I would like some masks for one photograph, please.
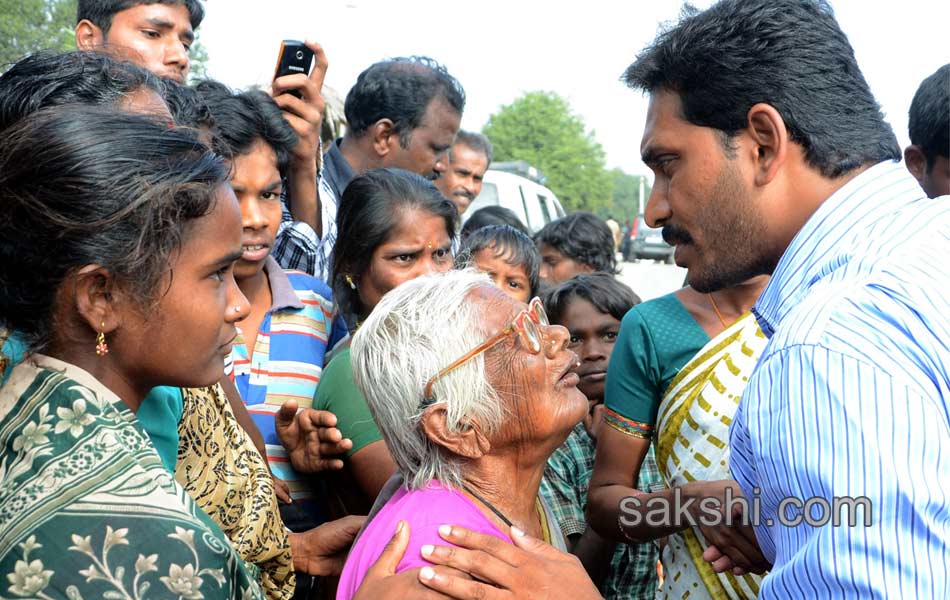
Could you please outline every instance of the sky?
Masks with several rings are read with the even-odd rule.
[[[431,56],[445,65],[466,89],[467,102],[462,121],[463,129],[480,130],[491,114],[529,90],[553,91],[565,97],[605,149],[608,167],[653,178],[640,160],[639,146],[647,108],[647,98],[621,84],[619,77],[641,49],[653,40],[661,23],[677,19],[682,4],[680,0],[590,1],[485,0],[474,2],[404,0],[205,0],[206,17],[198,33],[209,54],[208,75],[236,88],[270,83],[281,39],[311,39],[322,43],[330,63],[325,83],[344,97],[362,70],[382,58],[418,54]],[[856,58],[902,147],[907,146],[907,110],[920,81],[950,60],[946,23],[950,22],[950,3],[945,0],[831,0],[838,20],[855,50]],[[710,6],[710,0],[694,0],[697,7]]]

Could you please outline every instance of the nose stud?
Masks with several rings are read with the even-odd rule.
[[[242,310],[240,305],[235,305],[233,308],[234,312],[238,313],[242,312],[240,311]]]

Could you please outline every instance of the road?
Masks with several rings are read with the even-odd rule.
[[[687,270],[674,265],[668,265],[650,260],[641,260],[635,263],[627,262],[618,262],[622,267],[622,271],[618,278],[631,287],[643,301],[649,300],[666,294],[682,287]]]

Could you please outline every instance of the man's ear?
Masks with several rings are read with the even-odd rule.
[[[904,157],[906,168],[918,182],[922,184],[926,173],[926,157],[919,145],[911,145],[904,149]]]
[[[481,432],[476,422],[458,431],[453,431],[448,427],[447,412],[444,404],[436,404],[425,411],[420,422],[423,432],[430,441],[458,456],[470,459],[479,459],[490,451],[491,445],[489,441]]]
[[[373,148],[381,161],[391,152],[394,143],[398,143],[398,134],[395,133],[393,122],[387,118],[378,120],[371,128]]]
[[[761,186],[766,185],[772,181],[785,163],[790,141],[784,120],[774,107],[765,103],[758,103],[750,108],[747,114],[747,123],[746,132],[752,142],[753,159],[755,167],[755,184]]]
[[[116,293],[114,277],[108,270],[98,265],[93,264],[85,266],[73,275],[72,294],[70,301],[74,303],[76,313],[93,331],[107,333],[114,331],[120,325],[120,319],[117,308],[117,300],[120,295]]]
[[[105,36],[100,28],[87,19],[83,19],[76,25],[74,34],[76,45],[78,50],[88,51],[104,45],[105,41]]]

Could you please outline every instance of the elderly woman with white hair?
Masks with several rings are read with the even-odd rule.
[[[412,537],[396,572],[428,564],[419,555],[423,546],[444,543],[438,532],[440,525],[452,524],[508,541],[511,526],[563,549],[565,545],[553,518],[537,497],[547,458],[587,414],[587,400],[577,388],[578,377],[570,372],[578,357],[567,348],[569,334],[562,326],[550,325],[538,299],[527,305],[517,302],[492,285],[486,276],[469,271],[455,271],[409,281],[386,295],[352,339],[353,373],[405,482],[369,522],[348,556],[336,598],[350,599],[402,520],[408,525]]]

